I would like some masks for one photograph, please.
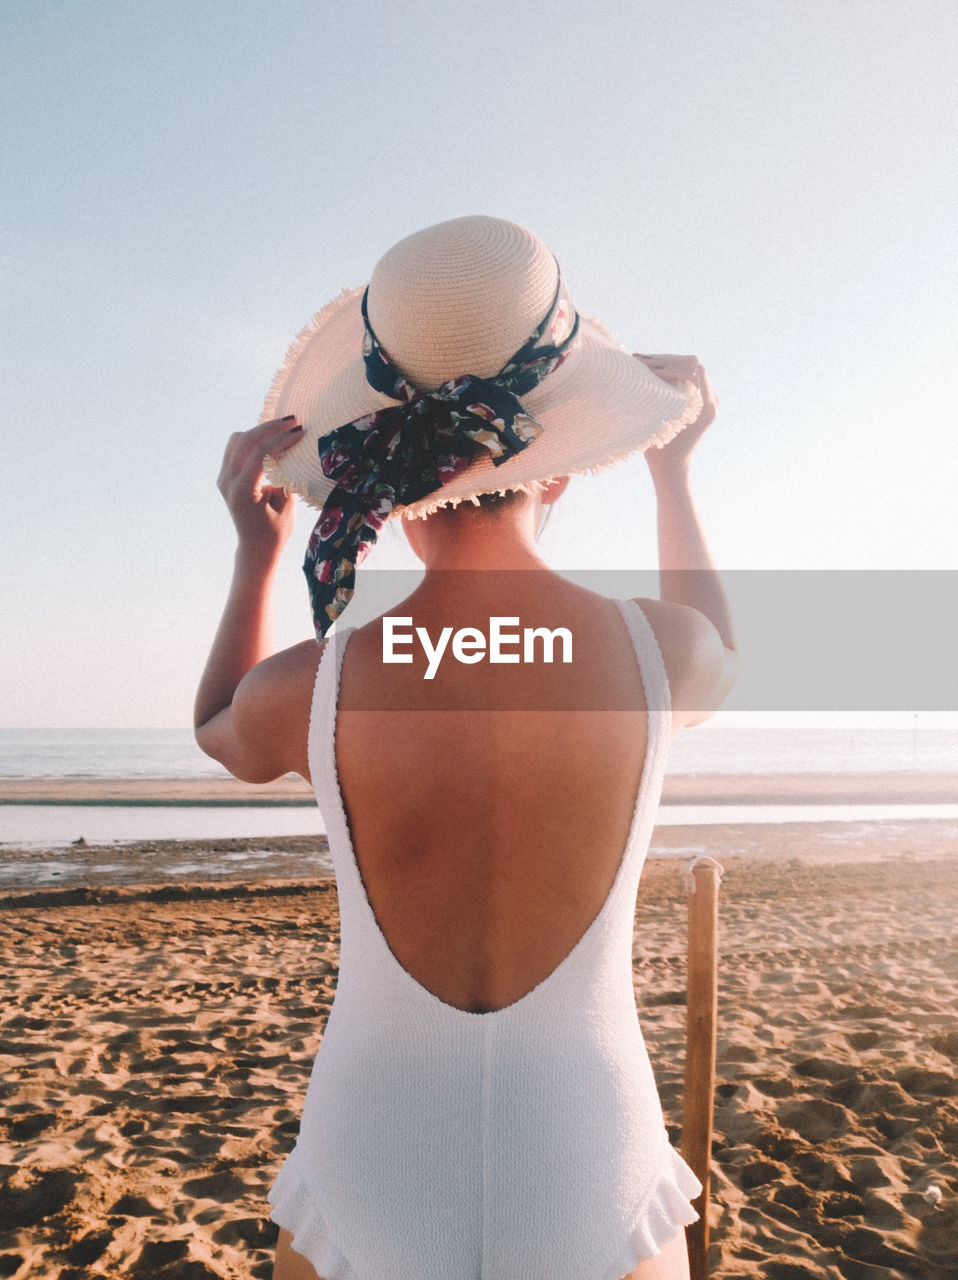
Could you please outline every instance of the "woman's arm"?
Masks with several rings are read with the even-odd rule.
[[[195,737],[201,748],[241,779],[262,783],[292,770],[303,772],[305,765],[305,725],[308,721],[310,679],[319,657],[314,641],[274,656],[272,626],[272,590],[280,555],[291,533],[295,517],[294,498],[283,489],[266,485],[262,465],[266,454],[277,458],[298,440],[302,429],[293,418],[271,421],[230,437],[217,484],[233,519],[237,534],[233,576],[227,601],[196,696],[194,713]]]
[[[692,494],[690,478],[691,458],[699,441],[716,416],[718,403],[703,367],[694,357],[666,356],[639,356],[658,377],[671,383],[693,382],[702,394],[703,406],[700,416],[662,448],[650,448],[645,455],[656,492],[661,602],[674,607],[661,620],[664,641],[672,656],[670,675],[675,710],[682,724],[700,723],[718,708],[735,681],[737,661],[736,646],[729,607],[721,579],[711,557]]]

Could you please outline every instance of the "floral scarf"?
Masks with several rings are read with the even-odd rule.
[[[366,377],[371,387],[400,402],[336,428],[317,443],[322,470],[335,483],[309,540],[304,568],[309,586],[317,637],[321,639],[354,595],[356,566],[365,558],[394,507],[418,502],[467,468],[483,447],[490,452],[495,466],[527,447],[541,432],[543,427],[524,411],[518,396],[528,393],[564,360],[577,337],[579,322],[560,277],[551,308],[536,331],[493,379],[463,374],[426,393],[405,380],[376,339],[367,316],[368,288],[362,299]]]

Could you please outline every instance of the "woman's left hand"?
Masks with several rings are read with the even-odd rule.
[[[685,427],[670,441],[660,448],[653,447],[647,450],[645,456],[651,470],[678,462],[687,463],[700,439],[716,417],[719,403],[711,386],[706,370],[695,356],[663,355],[639,355],[634,357],[645,364],[656,376],[672,385],[691,384],[701,393],[702,409],[696,420]]]
[[[302,428],[292,415],[284,419],[267,421],[249,430],[232,434],[227,444],[217,484],[232,517],[241,548],[278,554],[292,533],[295,520],[295,500],[284,488],[267,485],[264,472],[264,458],[279,458],[302,438]]]

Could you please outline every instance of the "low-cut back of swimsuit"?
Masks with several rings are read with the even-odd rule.
[[[661,792],[671,726],[668,682],[656,640],[642,609],[634,601],[617,601],[635,648],[649,712],[648,743],[630,833],[607,901],[574,948],[543,982],[514,1003],[493,1012],[473,1013],[444,1003],[421,985],[395,960],[367,899],[351,841],[335,764],[335,725],[342,658],[350,630],[328,642],[317,675],[310,731],[310,765],[317,801],[326,821],[341,906],[341,957],[336,995],[308,1088],[298,1140],[270,1194],[273,1221],[293,1233],[293,1245],[325,1280],[616,1280],[656,1253],[697,1216],[690,1203],[702,1187],[669,1143],[635,1005],[631,962],[635,899]]]

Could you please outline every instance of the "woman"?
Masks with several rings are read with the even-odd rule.
[[[311,778],[327,825],[340,899],[343,941],[336,998],[311,1077],[298,1141],[271,1194],[279,1234],[276,1280],[679,1280],[689,1274],[682,1227],[695,1219],[696,1179],[669,1145],[635,1010],[630,950],[636,889],[654,818],[670,735],[711,712],[731,684],[733,643],[725,599],[708,557],[688,488],[688,459],[716,409],[705,372],[692,357],[629,357],[598,324],[577,317],[552,254],[528,231],[493,218],[462,218],[408,237],[379,261],[366,294],[342,294],[298,341],[269,396],[266,422],[229,440],[219,484],[239,533],[234,582],[196,702],[197,741],[239,778],[261,783],[292,771]],[[542,513],[565,491],[569,475],[647,448],[658,501],[662,600],[613,601],[552,573],[535,550]],[[384,618],[325,637],[351,596],[356,565],[393,514],[427,570],[420,586]],[[305,563],[319,639],[273,654],[268,605],[278,556],[293,526],[292,491],[323,508]]]

